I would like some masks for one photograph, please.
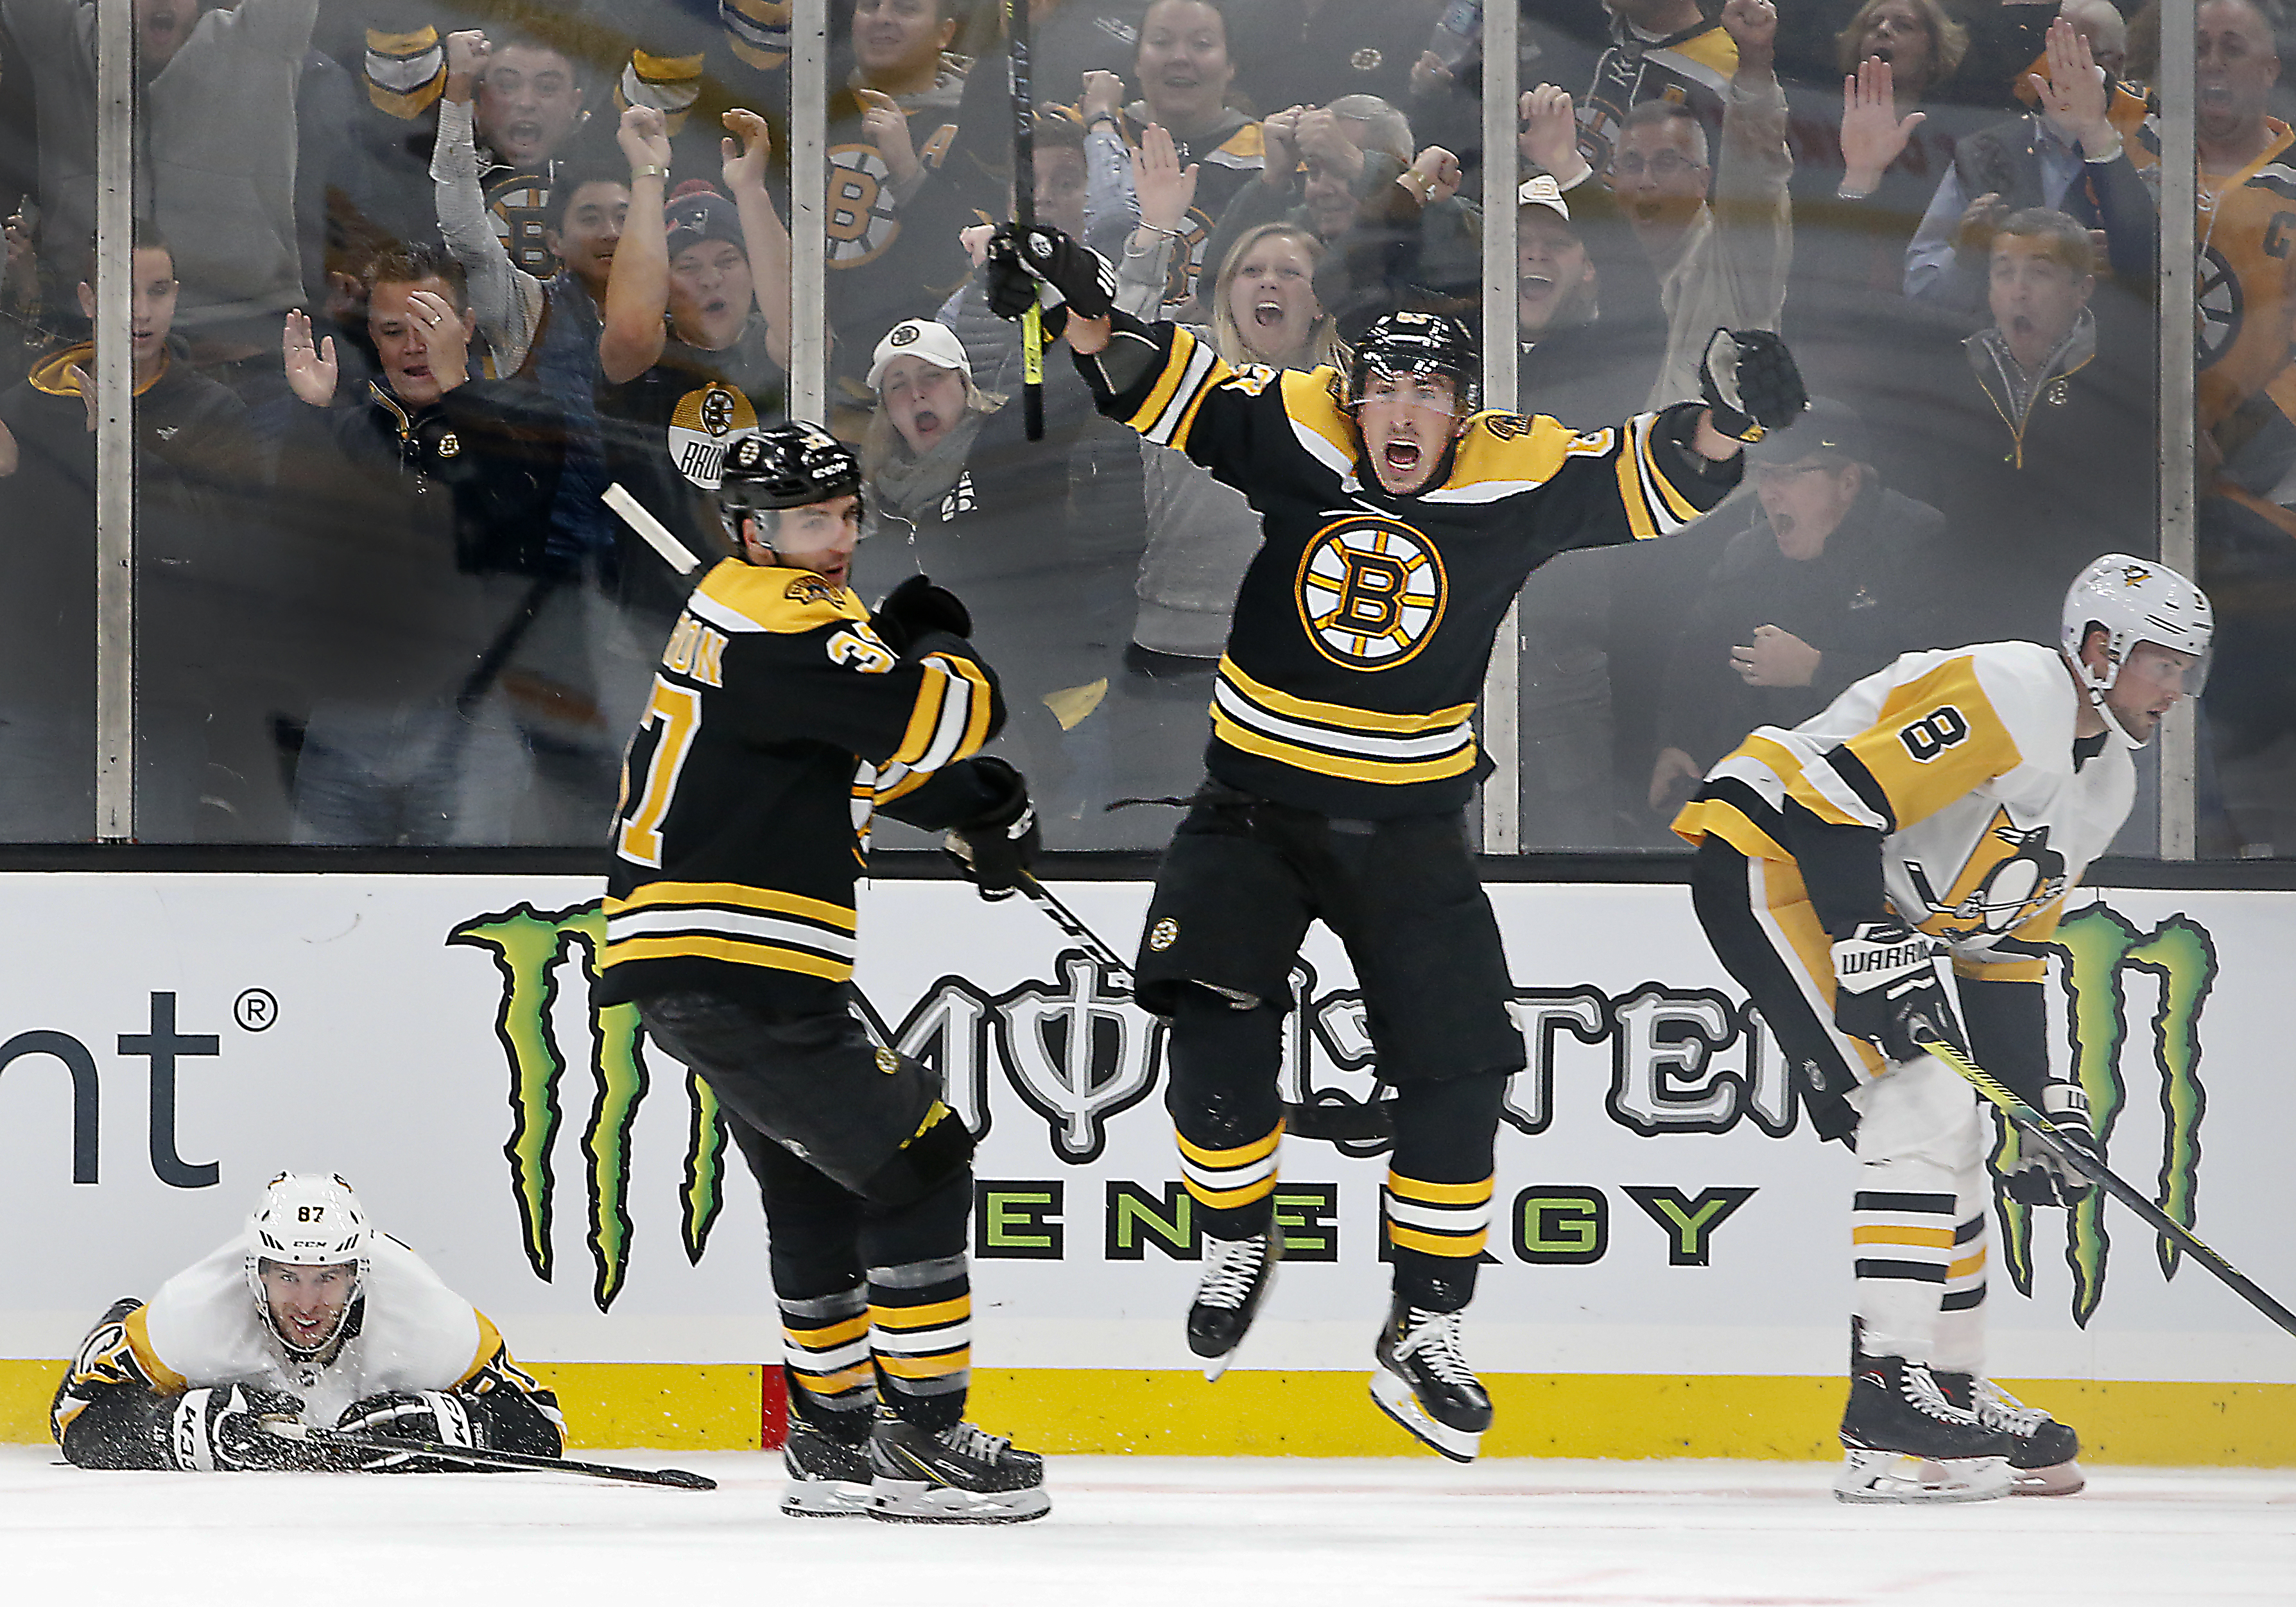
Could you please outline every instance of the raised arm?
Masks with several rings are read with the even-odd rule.
[[[491,48],[483,31],[472,29],[450,34],[446,42],[448,70],[439,111],[438,134],[430,168],[440,231],[451,252],[467,271],[471,304],[481,332],[504,369],[514,369],[529,346],[545,302],[542,282],[516,266],[491,224],[480,184],[474,130],[475,81],[483,71]]]
[[[791,244],[786,229],[773,205],[764,175],[771,150],[770,132],[764,119],[753,111],[737,108],[724,114],[723,123],[735,135],[721,139],[722,176],[735,202],[751,265],[756,301],[767,321],[769,354],[786,372],[789,363],[791,278]]]
[[[610,383],[625,384],[650,369],[664,350],[669,278],[665,208],[671,147],[660,111],[636,104],[623,113],[616,137],[631,167],[631,204],[609,279],[599,346],[602,373]]]

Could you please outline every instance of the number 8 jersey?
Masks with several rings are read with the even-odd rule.
[[[964,760],[997,733],[1004,714],[995,678],[958,637],[931,632],[902,658],[878,638],[857,594],[810,571],[723,560],[686,602],[663,652],[649,702],[627,751],[613,834],[599,1003],[621,1003],[676,990],[772,996],[774,982],[793,974],[842,984],[852,974],[856,939],[855,892],[873,813],[881,807],[930,830],[977,816],[987,802]]]
[[[1907,654],[1849,687],[1820,714],[1792,729],[1761,726],[1710,772],[1702,793],[1675,819],[1674,831],[1695,844],[1710,832],[1748,857],[1791,862],[1790,801],[1832,825],[1865,827],[1883,832],[1882,873],[1888,899],[1903,919],[1951,945],[1957,974],[1991,980],[2040,981],[2065,895],[2118,832],[2135,799],[2135,769],[2128,747],[2106,735],[2075,743],[2075,726],[2084,701],[2058,651],[2030,643],[2005,642]]]

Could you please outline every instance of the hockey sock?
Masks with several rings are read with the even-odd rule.
[[[808,1422],[847,1444],[857,1444],[866,1437],[871,1413],[878,1399],[869,1344],[868,1296],[857,1283],[851,1289],[816,1299],[780,1300],[784,1336],[784,1368],[791,1409]]]
[[[879,1384],[885,1404],[905,1420],[933,1431],[951,1427],[963,1419],[969,1383],[970,1284],[967,1258],[962,1254],[869,1269],[868,1308]]]
[[[1857,1301],[1866,1353],[1927,1363],[1933,1358],[1939,1329],[1940,1300],[1955,1256],[1956,1196],[1949,1192],[1861,1189],[1855,1193],[1851,1216]]]
[[[1399,1085],[1395,1103],[1396,1144],[1382,1199],[1398,1296],[1411,1306],[1440,1312],[1462,1311],[1472,1300],[1487,1237],[1493,1188],[1494,1138],[1509,1071],[1497,1071],[1432,1081],[1411,1081]]]
[[[1185,988],[1174,1009],[1167,1104],[1175,1120],[1184,1185],[1193,1200],[1196,1221],[1212,1237],[1232,1241],[1267,1232],[1278,1173],[1278,1147],[1283,1125],[1275,1082],[1281,1051],[1282,1013],[1266,1004],[1238,1010],[1227,998],[1200,988]]]
[[[1992,1185],[1983,1163],[1957,1174],[1956,1208],[1959,1218],[1954,1230],[1954,1245],[1942,1292],[1932,1365],[1941,1370],[1982,1375],[1985,1372],[1985,1316],[1988,1217]]]

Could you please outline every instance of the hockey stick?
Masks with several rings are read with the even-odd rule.
[[[1035,182],[1033,164],[1033,101],[1031,79],[1029,0],[1005,0],[1010,66],[1011,107],[1013,122],[1013,217],[1016,226],[1024,231],[1035,223]],[[1040,310],[1032,299],[1022,318],[1021,336],[1024,370],[1024,431],[1027,441],[1040,441],[1044,436],[1043,390],[1043,332]]]
[[[701,562],[619,482],[611,483],[602,495],[602,501],[680,575],[691,574]]]
[[[263,1426],[279,1437],[330,1448],[365,1450],[424,1455],[480,1468],[562,1472],[599,1479],[698,1490],[716,1489],[715,1480],[677,1469],[645,1470],[387,1436],[351,1434],[289,1420],[266,1419]]]
[[[2151,1227],[2174,1240],[2210,1272],[2284,1331],[2296,1336],[2296,1315],[2272,1298],[2186,1227],[2170,1218],[2145,1195],[2112,1172],[2098,1156],[2068,1138],[2060,1129],[1952,1045],[1934,1037],[1917,1037],[1918,1045],[1966,1079],[2024,1135],[2135,1212]]]
[[[1377,1144],[1393,1139],[1393,1122],[1386,1103],[1375,1098],[1361,1104],[1341,1103],[1287,1104],[1285,1129],[1297,1136],[1335,1144]],[[1019,887],[1057,927],[1081,945],[1111,973],[1111,980],[1128,992],[1136,988],[1133,970],[1115,951],[1030,873],[1021,872]]]

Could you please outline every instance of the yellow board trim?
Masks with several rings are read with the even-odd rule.
[[[851,932],[857,930],[857,915],[853,908],[800,895],[736,883],[663,881],[643,884],[628,898],[606,898],[604,910],[609,918],[627,911],[657,906],[727,906],[801,916]]]
[[[1231,1370],[1215,1387],[1193,1371],[974,1369],[969,1416],[1033,1449],[1054,1455],[1392,1456],[1422,1455],[1368,1400],[1362,1371],[1315,1373]],[[1845,1385],[1840,1378],[1613,1374],[1485,1374],[1498,1415],[1482,1445],[1485,1456],[1708,1457],[1833,1462]],[[2099,1465],[2296,1467],[2296,1384],[2003,1380],[2005,1387],[2077,1425],[2092,1474]],[[525,1367],[562,1400],[571,1448],[758,1449],[762,1368],[754,1365],[560,1362]],[[48,1407],[67,1361],[0,1359],[0,1444],[49,1445]]]

